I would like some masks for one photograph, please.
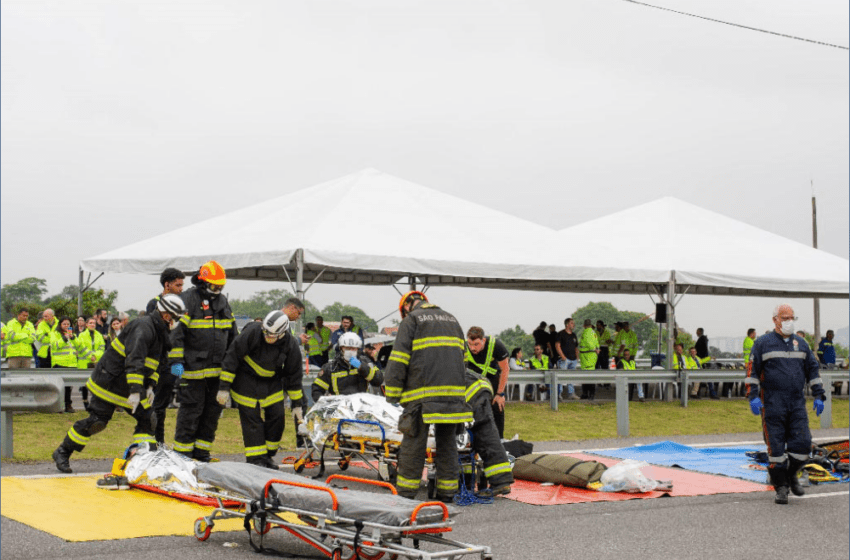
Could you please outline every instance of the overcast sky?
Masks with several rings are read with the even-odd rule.
[[[819,248],[848,258],[849,130],[848,51],[697,19],[620,0],[449,1],[158,1],[4,0],[0,5],[1,283],[11,283],[29,275],[47,279],[50,294],[77,282],[78,261],[152,236],[370,167],[530,220],[557,230],[669,195],[810,245],[812,181],[818,204]],[[653,312],[650,297],[433,288],[431,299],[458,316],[464,328],[476,323],[493,332],[519,324],[529,332],[541,319],[556,323],[589,301],[610,301],[622,309]],[[649,3],[751,27],[847,46],[849,13],[847,0],[659,0]],[[748,327],[768,329],[775,299],[685,296],[676,311],[679,324],[690,331],[703,325],[709,336],[741,336]],[[359,305],[376,319],[396,308],[398,296],[392,288],[315,285],[306,297],[320,307],[338,300]],[[118,309],[141,308],[160,288],[155,277],[111,274],[97,285],[119,291]],[[380,244],[381,216],[352,216],[339,233]],[[848,325],[848,300],[822,300],[822,330]],[[235,298],[283,285],[231,281],[226,290]],[[813,329],[811,299],[793,301],[803,329]],[[577,250],[593,251],[592,240],[575,240]],[[729,251],[754,250],[744,239]]]

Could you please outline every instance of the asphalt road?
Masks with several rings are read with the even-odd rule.
[[[847,484],[811,486],[803,499],[792,496],[789,506],[774,505],[772,492],[729,494],[684,498],[666,498],[541,507],[500,499],[493,505],[468,506],[455,520],[453,539],[490,546],[498,560],[581,557],[601,560],[674,559],[738,559],[756,557],[775,560],[807,558],[846,560],[850,555],[850,502]],[[161,537],[77,543],[71,543],[3,517],[0,523],[0,556],[4,559],[97,559],[147,560],[228,558],[241,559],[253,557],[245,532],[216,532],[204,543],[192,537]],[[576,442],[544,442],[535,445],[535,451],[578,451],[651,443],[666,438],[627,438]],[[265,545],[305,558],[321,558],[318,552],[281,531],[274,531]],[[719,436],[683,436],[674,440],[687,445],[760,441],[760,433]],[[28,465],[10,464],[2,466],[2,476],[56,475],[52,462]],[[78,473],[100,473],[108,471],[112,461],[71,461]],[[847,438],[847,430],[816,430],[814,438]],[[237,543],[235,548],[226,547],[224,543]],[[239,461],[242,457],[222,457]]]

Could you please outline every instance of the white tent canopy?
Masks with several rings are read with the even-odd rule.
[[[573,251],[573,257],[567,261],[578,267],[598,266],[603,261],[611,266],[594,270],[595,278],[582,280],[565,278],[566,284],[573,283],[577,291],[613,292],[645,291],[647,284],[667,284],[673,279],[678,293],[724,295],[847,298],[850,293],[850,262],[846,259],[818,250],[671,197],[670,196],[562,230],[555,236],[555,245],[559,247],[580,245],[581,240],[593,240],[592,251]]]

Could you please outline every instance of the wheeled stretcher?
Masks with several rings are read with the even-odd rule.
[[[208,492],[220,502],[210,515],[196,519],[194,527],[195,536],[202,542],[209,537],[217,519],[243,517],[251,545],[256,551],[262,551],[265,535],[273,528],[282,528],[334,560],[345,560],[358,557],[367,560],[410,558],[428,560],[442,558],[459,559],[470,554],[482,559],[492,559],[491,548],[458,542],[448,538],[458,508],[438,502],[421,503],[398,496],[392,486],[385,482],[364,480],[341,475],[332,475],[324,483],[296,475],[275,471],[251,464],[222,462],[198,465],[197,480],[221,490]],[[363,483],[385,488],[391,493],[379,493],[345,489],[331,485],[333,481]],[[241,501],[244,507],[238,510],[228,509],[221,504],[226,499]],[[420,548],[420,543],[429,543],[426,549]],[[258,538],[255,545],[252,533]]]

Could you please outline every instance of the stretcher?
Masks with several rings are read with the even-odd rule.
[[[220,502],[210,514],[195,521],[194,534],[201,542],[208,539],[217,519],[242,517],[253,549],[258,552],[264,552],[263,540],[271,529],[283,529],[334,560],[361,558],[365,560],[412,558],[424,560],[441,559],[459,559],[466,555],[492,560],[491,548],[459,542],[449,538],[457,508],[438,502],[418,502],[398,496],[393,486],[385,482],[359,479],[342,475],[332,475],[324,482],[243,463],[220,462],[199,465],[197,471],[198,480],[217,489],[208,493]],[[344,483],[357,482],[387,489],[389,493],[368,492],[337,487],[335,481]],[[242,502],[242,507],[236,510],[225,508],[221,502],[226,499]],[[429,543],[426,549],[420,548],[421,543]],[[294,514],[299,522],[291,520]]]
[[[308,463],[312,462],[314,453],[319,453],[319,472],[312,478],[321,479],[325,473],[325,450],[332,449],[340,454],[337,464],[341,471],[347,470],[353,458],[361,460],[365,466],[377,472],[379,481],[394,483],[397,474],[398,454],[401,443],[388,438],[384,426],[376,421],[352,419],[339,419],[334,433],[318,446],[309,437],[305,436],[305,448],[293,464],[296,473],[301,473]],[[427,496],[434,499],[436,493],[435,485],[436,477],[434,462],[435,447],[430,439],[426,452],[425,466],[427,473]],[[458,438],[458,452],[461,464],[468,464],[476,460],[471,447],[471,435],[465,430]],[[380,432],[380,438],[360,434],[352,434],[344,428],[353,425],[375,426]]]

